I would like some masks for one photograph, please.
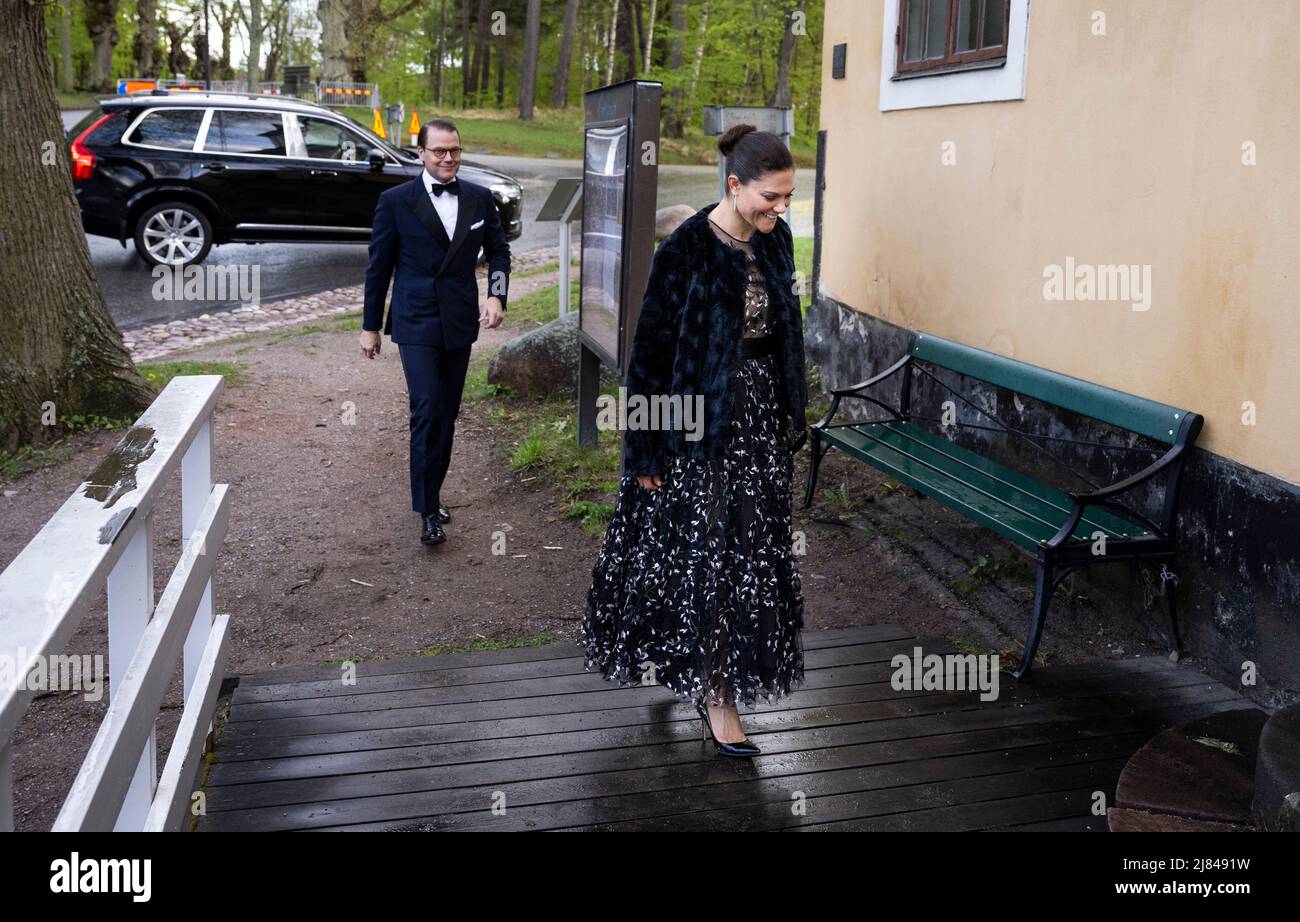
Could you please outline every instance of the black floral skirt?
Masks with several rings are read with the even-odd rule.
[[[802,644],[803,608],[800,579],[792,551],[792,457],[789,431],[780,400],[781,375],[775,356],[743,359],[736,380],[735,406],[726,451],[717,462],[671,456],[659,490],[644,489],[631,473],[622,477],[611,519],[594,570],[579,641],[585,649],[585,670],[598,667],[605,678],[620,685],[661,684],[675,695],[717,706],[742,703],[751,708],[760,696],[770,704],[804,681]]]

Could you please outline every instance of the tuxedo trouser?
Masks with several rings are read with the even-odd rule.
[[[455,421],[459,411],[472,345],[452,349],[420,344],[397,344],[407,385],[410,403],[410,475],[413,510],[422,514],[436,512],[440,501],[440,491],[450,463]]]

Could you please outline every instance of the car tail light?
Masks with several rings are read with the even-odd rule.
[[[95,164],[95,156],[84,144],[85,139],[105,121],[111,117],[111,113],[103,116],[95,121],[72,142],[70,152],[73,179],[89,179],[93,176]]]

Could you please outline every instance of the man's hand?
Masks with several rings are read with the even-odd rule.
[[[362,331],[360,339],[361,353],[366,357],[372,359],[376,357],[380,352],[381,346],[381,337],[379,332],[371,331]]]
[[[660,487],[662,483],[662,475],[637,475],[638,482],[643,488],[652,490]]]
[[[480,324],[490,329],[498,327],[502,322],[504,311],[503,304],[498,296],[491,296],[486,299],[479,318]]]

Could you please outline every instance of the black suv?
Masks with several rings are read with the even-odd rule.
[[[203,261],[212,245],[228,242],[368,242],[376,200],[385,189],[417,177],[423,167],[416,155],[386,143],[337,112],[291,97],[156,90],[96,99],[98,106],[68,132],[74,186],[86,233],[117,239],[124,246],[129,237],[146,263],[182,266]],[[511,177],[464,161],[457,176],[491,189],[509,240],[522,234],[522,187]]]

